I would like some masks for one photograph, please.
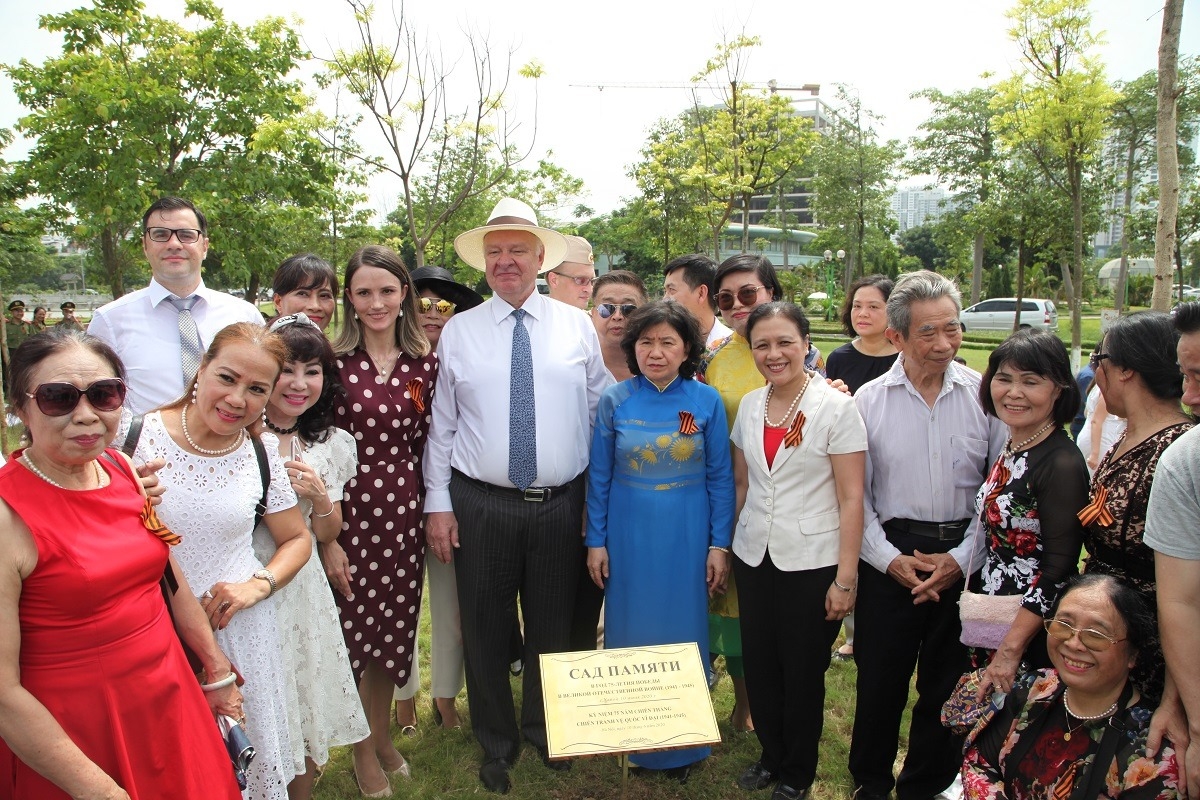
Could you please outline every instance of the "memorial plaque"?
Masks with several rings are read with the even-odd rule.
[[[706,670],[695,643],[688,643],[605,650],[544,654],[540,660],[550,758],[570,758],[587,755],[616,754],[697,746],[721,741],[707,683]]]

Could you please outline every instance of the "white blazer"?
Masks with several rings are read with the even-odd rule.
[[[866,428],[851,396],[828,386],[818,375],[813,378],[799,405],[805,416],[800,445],[792,448],[781,445],[768,469],[763,440],[766,387],[748,393],[742,399],[730,439],[743,453],[747,464],[749,484],[746,499],[735,528],[732,551],[749,566],[758,566],[769,549],[773,564],[783,571],[809,570],[838,564],[839,548],[839,505],[830,455],[867,451]]]

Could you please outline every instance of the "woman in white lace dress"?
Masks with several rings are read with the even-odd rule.
[[[278,449],[303,514],[315,538],[313,555],[278,599],[277,618],[279,625],[285,677],[293,686],[299,703],[286,709],[297,774],[288,788],[290,800],[309,800],[318,769],[329,760],[329,747],[352,744],[369,737],[370,731],[356,687],[331,588],[316,551],[316,542],[333,541],[341,530],[341,502],[344,485],[357,469],[357,446],[349,433],[332,425],[334,399],[339,389],[335,356],[321,329],[303,313],[281,316],[270,326],[287,344],[289,356],[268,403],[265,424],[279,439]],[[265,525],[260,524],[254,533],[254,551],[265,564],[276,551],[275,543]]]
[[[295,771],[285,709],[296,700],[286,690],[273,594],[292,580],[311,555],[311,538],[288,480],[274,435],[262,434],[271,479],[263,518],[277,547],[265,569],[255,556],[251,539],[263,485],[253,437],[288,352],[281,338],[254,324],[236,323],[216,334],[185,397],[145,416],[134,456],[139,465],[160,458],[166,463],[157,474],[166,490],[157,514],[183,540],[173,552],[191,587],[198,592],[219,644],[244,677],[246,730],[258,754],[248,770],[247,800],[284,800]]]

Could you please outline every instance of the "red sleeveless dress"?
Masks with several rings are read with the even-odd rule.
[[[39,561],[24,582],[19,607],[21,635],[20,664],[22,685],[48,709],[78,747],[136,800],[241,799],[218,728],[180,646],[159,587],[169,547],[141,524],[143,500],[131,474],[104,459],[99,461],[110,477],[109,486],[87,491],[69,491],[48,484],[19,463],[14,458],[0,469],[0,496],[31,530]],[[0,800],[58,800],[69,796],[24,764],[0,740]]]

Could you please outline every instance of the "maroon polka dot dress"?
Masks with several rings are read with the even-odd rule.
[[[335,409],[335,424],[351,433],[357,444],[359,465],[356,475],[346,484],[343,502],[343,526],[338,540],[350,561],[352,601],[336,593],[343,633],[356,680],[360,679],[370,659],[378,663],[398,686],[407,682],[411,673],[423,581],[424,537],[422,519],[424,489],[421,462],[431,416],[431,402],[437,370],[436,355],[415,358],[402,353],[385,383],[366,354],[360,348],[338,358],[339,377],[347,392]]]

